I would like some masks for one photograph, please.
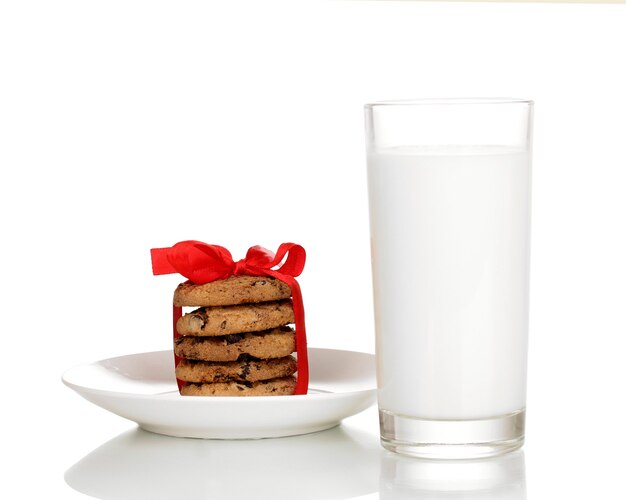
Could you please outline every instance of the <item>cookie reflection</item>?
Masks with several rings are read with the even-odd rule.
[[[442,500],[526,500],[525,471],[525,463],[523,451],[518,451],[498,457],[476,460],[442,461],[416,459],[388,453],[384,453],[381,464],[380,498],[384,500]]]
[[[153,500],[179,498],[249,498],[295,499],[352,498],[377,491],[380,451],[377,438],[354,430],[347,430],[340,426],[327,431],[301,436],[251,441],[203,440],[168,437],[151,433],[138,428],[124,433],[99,447],[70,468],[65,475],[66,483],[79,492],[101,499],[132,499],[149,498]]]

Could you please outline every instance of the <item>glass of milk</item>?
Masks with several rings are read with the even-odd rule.
[[[532,101],[504,98],[500,99],[446,99],[379,102],[365,105],[372,263],[375,313],[378,398],[382,446],[398,453],[431,458],[474,458],[495,455],[522,447],[524,436],[528,327],[529,255],[531,173]]]

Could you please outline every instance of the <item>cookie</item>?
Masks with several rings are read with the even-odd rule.
[[[294,393],[296,382],[295,377],[283,377],[270,380],[251,383],[237,382],[206,383],[202,384],[187,384],[182,387],[180,392],[182,395],[195,396],[271,396],[290,395]]]
[[[203,307],[186,314],[179,318],[176,325],[177,332],[182,335],[213,336],[218,336],[241,333],[257,332],[274,328],[294,322],[294,315],[291,300],[282,300],[282,301],[243,305],[227,306]]]
[[[194,360],[217,361],[223,362],[228,361],[235,361],[242,355],[248,355],[261,359],[279,358],[289,355],[296,350],[295,334],[292,328],[286,326],[258,333],[235,334],[217,337],[209,337],[187,336],[176,339],[174,347],[175,354],[180,357]]]
[[[232,362],[219,362],[197,361],[182,359],[176,367],[176,377],[184,382],[203,383],[211,383],[236,381],[253,382],[292,375],[297,371],[297,362],[291,355],[281,358],[266,360],[260,360],[249,358]]]
[[[244,276],[232,276],[226,279],[219,280],[200,285],[189,283],[182,283],[176,288],[173,301],[175,306],[185,306],[192,307],[233,305],[247,303],[254,303],[286,299],[291,296],[291,288],[285,283],[272,277]]]

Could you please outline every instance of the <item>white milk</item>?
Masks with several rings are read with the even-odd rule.
[[[402,148],[379,151],[368,155],[368,163],[379,390],[379,408],[397,414],[427,419],[475,419],[499,416],[525,407],[528,309],[530,174],[529,154],[514,150],[487,146],[451,146],[426,150]]]

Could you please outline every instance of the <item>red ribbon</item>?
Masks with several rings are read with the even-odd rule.
[[[295,321],[297,361],[298,365],[295,394],[306,394],[308,389],[308,362],[303,302],[300,287],[295,278],[301,274],[306,260],[306,253],[302,246],[292,243],[282,243],[275,254],[260,246],[250,247],[245,258],[235,262],[230,252],[223,247],[192,240],[180,242],[171,247],[151,249],[153,275],[179,273],[195,284],[203,284],[235,275],[266,276],[275,278],[289,285],[291,289]],[[182,314],[182,308],[174,306],[174,337],[180,336],[176,331],[176,322]]]

